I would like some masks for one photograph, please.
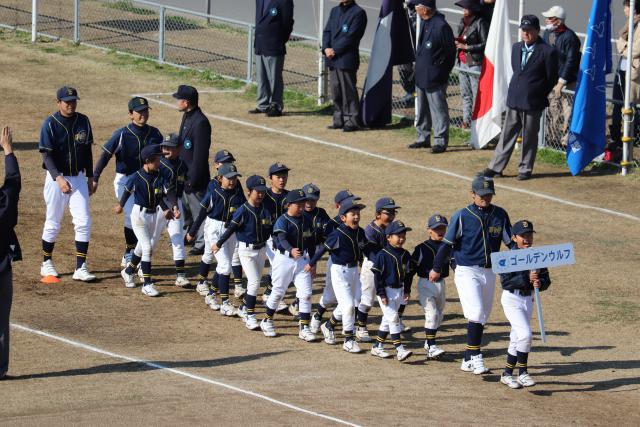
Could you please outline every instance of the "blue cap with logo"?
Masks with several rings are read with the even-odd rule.
[[[273,164],[269,167],[268,174],[270,176],[276,174],[283,173],[287,173],[291,170],[284,163],[278,162]]]
[[[214,162],[217,163],[225,163],[234,162],[236,161],[233,155],[227,150],[220,150],[215,154],[214,158]]]
[[[176,147],[180,146],[180,144],[179,135],[175,133],[171,133],[167,135],[166,134],[163,141],[160,145],[160,146],[169,147]]]
[[[246,181],[246,185],[249,190],[264,191],[268,190],[267,189],[266,183],[265,179],[261,176],[257,175],[253,175],[249,177],[248,177]]]
[[[523,15],[520,22],[520,29],[525,30],[538,30],[540,29],[540,25],[539,20],[536,15]]]
[[[376,212],[379,212],[386,209],[387,210],[392,210],[400,208],[400,206],[396,205],[394,199],[393,199],[389,197],[383,197],[379,199],[378,199],[375,206],[376,208]]]
[[[234,164],[230,163],[224,163],[218,170],[218,176],[222,176],[226,178],[231,178],[235,177],[242,176],[237,170],[236,166]]]
[[[63,86],[57,90],[56,96],[58,100],[66,102],[72,101],[81,99],[79,97],[76,89],[72,87],[67,86]]]
[[[347,189],[337,192],[334,198],[334,202],[337,204],[341,204],[343,202],[348,199],[353,199],[354,201],[359,200],[361,200],[361,198],[354,195],[350,190]]]
[[[313,183],[309,183],[309,184],[304,185],[302,189],[307,195],[308,199],[313,200],[319,200],[320,196],[320,188],[314,184]]]
[[[347,198],[342,202],[340,206],[339,213],[342,217],[342,215],[346,215],[349,211],[356,209],[357,210],[361,210],[367,207],[363,204],[357,203],[355,202],[359,199],[353,198]]]
[[[533,225],[530,221],[526,220],[520,220],[513,224],[512,229],[512,234],[515,235],[521,235],[527,233],[535,233],[533,226]]]
[[[400,234],[412,230],[411,228],[407,226],[401,221],[394,221],[386,227],[385,232],[386,236],[388,236],[396,234]]]
[[[495,193],[494,183],[493,179],[485,177],[480,175],[475,178],[472,182],[472,191],[476,194],[480,196],[490,195],[494,195]]]
[[[150,107],[147,99],[142,97],[134,97],[130,99],[128,103],[128,107],[129,111],[134,111],[138,112],[150,109]]]
[[[308,198],[305,192],[301,189],[290,190],[286,197],[286,202],[289,203],[297,203],[306,201]]]
[[[446,217],[439,214],[434,214],[428,219],[427,226],[429,229],[433,229],[438,227],[441,226],[448,226],[448,221]]]
[[[140,155],[144,162],[148,162],[150,160],[155,156],[159,156],[162,155],[162,150],[160,144],[149,144],[142,148]]]

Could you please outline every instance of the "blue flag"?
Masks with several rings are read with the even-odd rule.
[[[604,152],[606,141],[606,87],[605,76],[612,70],[611,25],[610,0],[594,0],[591,10],[584,51],[582,57],[575,96],[567,150],[567,163],[571,173],[575,176],[596,157]]]
[[[407,64],[413,62],[415,58],[408,16],[404,9],[402,0],[383,0],[380,11],[379,20],[374,39],[361,102],[361,114],[363,124],[368,127],[380,127],[391,122],[392,102],[392,74],[394,65]]]

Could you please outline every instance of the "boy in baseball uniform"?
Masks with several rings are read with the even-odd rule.
[[[506,366],[501,376],[501,383],[513,389],[535,386],[535,382],[528,373],[527,363],[532,341],[532,331],[530,326],[533,310],[533,297],[534,289],[545,290],[549,287],[551,282],[548,270],[544,268],[538,270],[507,273],[500,274],[500,281],[503,290],[501,300],[505,315],[511,324],[510,342],[507,352],[507,359]],[[529,248],[533,245],[535,231],[531,222],[527,220],[522,220],[515,223],[512,228],[513,240],[516,245],[513,250]],[[518,377],[514,376],[514,368],[519,368]]]

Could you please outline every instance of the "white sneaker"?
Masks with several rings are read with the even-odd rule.
[[[205,304],[207,304],[211,309],[215,311],[220,310],[221,306],[220,305],[217,301],[217,297],[215,293],[210,293],[212,294],[207,294],[205,297]]]
[[[407,333],[411,331],[411,327],[407,326],[400,318],[399,323],[399,324],[401,328],[402,333]]]
[[[135,280],[133,274],[128,274],[126,273],[126,269],[122,269],[124,270],[121,270],[121,275],[124,280],[125,286],[125,287],[130,288],[135,288],[136,286]]]
[[[312,333],[316,334],[320,332],[320,328],[322,321],[321,319],[317,319],[315,315],[315,314],[311,316],[310,325],[310,329]]]
[[[310,329],[308,325],[304,325],[299,331],[299,338],[307,342],[311,342],[316,341],[317,337]]]
[[[239,283],[235,285],[234,290],[234,296],[239,299],[243,297],[245,295],[246,291],[246,290],[241,283]]]
[[[255,315],[247,315],[246,321],[245,324],[246,328],[250,330],[256,330],[260,328],[260,326]]]
[[[485,367],[484,362],[482,355],[483,354],[477,354],[479,355],[471,356],[471,360],[473,363],[473,373],[476,375],[484,374],[489,372],[489,369]]]
[[[123,268],[126,268],[128,264],[128,262],[129,262],[125,256],[124,255],[121,259],[121,264],[119,265]]]
[[[196,288],[196,292],[202,296],[207,296],[210,290],[210,286],[208,282],[206,281],[199,281],[197,284]]]
[[[175,282],[175,286],[182,288],[185,288],[190,286],[191,284],[187,277],[183,274],[177,274]]]
[[[244,305],[237,309],[236,315],[237,313],[238,317],[240,317],[243,322],[246,322],[246,320],[248,316],[246,309],[246,308]]]
[[[160,295],[160,294],[153,283],[149,283],[151,284],[143,285],[141,291],[144,295],[152,297],[156,297]]]
[[[288,310],[289,306],[282,300],[281,300],[277,307],[276,312],[281,312],[287,310]]]
[[[357,340],[360,342],[371,342],[372,340],[366,327],[363,327],[359,326],[361,327],[356,327],[356,331],[355,335]]]
[[[86,263],[85,261],[80,268],[76,269],[72,277],[74,281],[75,280],[86,282],[90,282],[95,280],[96,276],[89,271]]]
[[[473,372],[474,370],[474,365],[472,360],[471,359],[467,361],[463,360],[460,368],[462,371],[469,372]]]
[[[430,359],[436,359],[440,357],[441,355],[445,353],[445,351],[437,346],[437,345],[428,346],[426,343],[425,346],[427,346],[427,358]]]
[[[138,264],[137,273],[138,277],[142,284],[143,282],[144,284],[144,273],[143,273],[141,264],[142,263]]]
[[[298,307],[294,302],[287,307],[288,309],[288,311],[293,317],[298,316],[299,312],[299,308]]]
[[[391,357],[391,354],[385,351],[384,347],[376,345],[374,345],[371,350],[371,354],[374,356],[385,359]]]
[[[402,345],[400,345],[396,350],[396,359],[399,361],[403,361],[405,360],[413,354],[412,351],[408,350]]]
[[[358,344],[354,339],[350,339],[350,340],[344,342],[343,346],[343,350],[349,353],[358,353],[362,352]]]
[[[224,315],[225,316],[231,317],[236,315],[236,307],[235,307],[227,300],[225,301],[224,301],[220,307],[220,314]]]
[[[335,335],[334,331],[333,331],[328,328],[327,327],[325,323],[322,323],[320,327],[321,330],[324,337],[324,342],[330,345],[334,345],[336,344]]]
[[[530,375],[526,372],[524,373],[519,375],[517,381],[518,383],[524,387],[529,387],[537,385]]]
[[[522,387],[522,385],[511,375],[503,375],[505,374],[501,375],[500,382],[503,384],[507,385],[509,388],[514,389],[518,389]]]
[[[260,328],[263,332],[266,337],[275,337],[276,333],[274,328],[273,321],[269,319],[263,319],[260,323]]]
[[[42,277],[50,276],[59,277],[59,275],[55,268],[51,259],[47,260],[42,263],[40,273]]]

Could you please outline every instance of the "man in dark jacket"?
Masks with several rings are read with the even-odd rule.
[[[366,29],[367,19],[365,11],[352,0],[341,0],[339,5],[332,9],[323,33],[322,51],[326,58],[329,67],[332,98],[334,105],[333,124],[328,128],[335,129],[342,129],[346,132],[359,130],[359,110],[360,106],[356,83],[357,72],[360,63],[359,54],[359,45]]]
[[[506,117],[499,142],[495,149],[493,157],[487,169],[483,171],[484,176],[491,177],[502,174],[508,163],[514,148],[518,136],[522,130],[522,139],[521,160],[519,166],[518,180],[527,180],[531,178],[538,147],[538,134],[541,116],[545,108],[549,105],[548,96],[558,81],[558,60],[556,50],[544,42],[539,36],[540,29],[538,17],[531,15],[523,15],[520,26],[522,41],[514,44],[512,48],[512,64],[513,74],[508,88]]]
[[[187,206],[192,218],[196,218],[201,208],[200,201],[204,194],[210,179],[210,174],[208,161],[211,142],[211,125],[208,119],[198,106],[198,92],[193,86],[179,85],[177,92],[172,95],[177,100],[176,104],[179,110],[184,113],[179,132],[179,140],[182,147],[180,158],[188,165],[188,178],[184,188],[183,203]],[[190,251],[190,255],[198,255],[203,253],[205,247],[202,226],[198,231],[194,248]]]
[[[11,131],[8,127],[4,127],[0,136],[0,151],[4,151],[5,157],[5,180],[4,185],[0,190],[0,380],[10,379],[7,375],[9,364],[10,324],[9,320],[13,294],[12,281],[12,262],[22,259],[19,244],[13,228],[17,225],[18,213],[18,202],[21,185],[21,179],[17,159],[13,153]]]
[[[575,90],[581,58],[581,43],[575,32],[565,25],[566,11],[560,6],[554,6],[541,14],[545,17],[546,29],[543,35],[543,40],[548,44],[556,49],[558,55],[559,75],[557,83],[550,95],[550,106],[549,111],[550,127],[561,133],[563,146],[567,146],[568,136],[568,131],[572,110],[572,97],[562,94],[562,89]]]
[[[286,51],[286,44],[293,29],[294,22],[293,15],[294,5],[292,0],[256,0],[255,36],[254,43],[256,58],[257,92],[257,107],[248,113],[254,114],[265,113],[270,117],[278,117],[282,115],[283,105],[283,95],[284,85],[282,76]]]
[[[429,148],[433,123],[434,143],[431,153],[440,153],[445,152],[448,144],[449,118],[449,110],[446,93],[449,76],[455,62],[456,51],[453,32],[443,15],[436,10],[436,0],[410,0],[410,4],[414,5],[417,14],[421,21],[416,51],[415,77],[418,106],[416,127],[417,133],[417,141],[408,148]]]

